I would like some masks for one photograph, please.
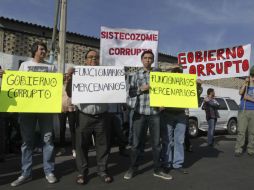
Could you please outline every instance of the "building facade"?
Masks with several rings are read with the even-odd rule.
[[[2,53],[15,56],[15,61],[9,60],[14,62],[16,69],[20,63],[25,60],[26,57],[30,57],[30,51],[32,44],[36,41],[42,41],[46,43],[50,47],[52,35],[52,28],[47,27],[25,22],[7,18],[3,17],[0,17],[0,53]],[[99,50],[100,46],[100,41],[98,38],[92,37],[70,32],[67,32],[66,37],[66,45],[65,62],[77,65],[81,65],[83,63],[85,54],[87,50],[92,49]],[[208,84],[221,87],[238,89],[244,80],[237,78],[231,78],[229,79],[221,79],[206,81],[203,83]],[[159,67],[166,69],[173,64],[177,64],[177,57],[161,53],[159,53],[158,58]],[[130,73],[131,72],[136,70],[136,68],[129,68]],[[57,49],[56,47],[55,58],[57,60]],[[55,46],[58,47],[58,42]],[[1,56],[0,59],[1,62]]]

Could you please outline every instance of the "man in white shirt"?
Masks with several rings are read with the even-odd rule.
[[[16,180],[11,183],[11,186],[17,186],[27,182],[31,180],[32,175],[32,156],[34,140],[34,133],[36,128],[37,122],[40,129],[43,145],[43,166],[46,179],[50,183],[55,183],[57,180],[54,174],[54,155],[53,132],[53,114],[49,113],[20,113],[20,125],[22,140],[23,142],[21,147],[22,157],[21,161],[22,167],[22,172],[20,177]],[[56,70],[55,66],[48,63],[44,60],[46,56],[47,50],[46,44],[41,42],[35,42],[33,45],[31,50],[33,59],[22,63],[19,70],[22,71],[45,72],[55,72]]]

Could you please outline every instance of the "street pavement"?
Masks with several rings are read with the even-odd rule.
[[[114,182],[110,184],[103,183],[96,175],[96,161],[95,152],[91,149],[89,158],[91,167],[90,171],[88,184],[81,186],[75,183],[75,179],[77,174],[75,168],[75,162],[72,158],[70,149],[65,155],[56,158],[56,175],[59,180],[57,184],[48,184],[43,174],[42,165],[42,157],[39,153],[34,156],[33,180],[27,183],[17,187],[11,187],[10,183],[18,177],[20,169],[20,155],[8,155],[7,159],[4,163],[0,163],[0,190],[14,189],[27,190],[57,189],[66,190],[78,189],[95,190],[101,189],[106,190],[108,189],[113,190],[151,190],[168,189],[177,190],[175,189],[184,190],[249,190],[254,189],[254,158],[249,156],[245,153],[242,157],[236,158],[234,155],[235,136],[220,134],[215,137],[215,147],[208,147],[205,136],[195,139],[191,139],[193,146],[194,153],[186,153],[186,158],[185,165],[190,174],[181,174],[171,171],[174,178],[173,180],[164,180],[153,176],[152,155],[151,148],[147,147],[144,155],[143,162],[138,175],[130,180],[123,179],[124,173],[128,170],[129,159],[118,155],[118,148],[112,148],[111,155],[109,161],[109,172],[114,178]]]

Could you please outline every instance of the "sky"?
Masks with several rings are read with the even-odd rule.
[[[99,38],[100,30],[101,26],[120,28],[125,28],[155,30],[159,30],[159,52],[175,56],[180,52],[184,52],[198,50],[206,50],[230,47],[238,45],[253,44],[254,38],[254,0],[156,0],[68,0],[67,27],[68,31]],[[11,18],[40,25],[49,27],[53,27],[55,6],[55,0],[0,0],[0,16]]]

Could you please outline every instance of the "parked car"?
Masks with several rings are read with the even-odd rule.
[[[220,106],[218,110],[219,112],[220,118],[218,118],[216,126],[215,131],[227,130],[229,134],[236,134],[237,130],[237,118],[239,107],[236,102],[232,99],[228,97],[216,97],[215,99],[219,102]],[[207,131],[208,129],[208,123],[207,125],[205,110],[203,109],[204,97],[201,97],[199,103],[199,108],[197,109],[189,109],[189,136],[194,137],[198,136],[199,132],[202,131]]]

